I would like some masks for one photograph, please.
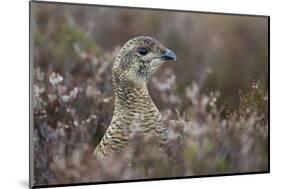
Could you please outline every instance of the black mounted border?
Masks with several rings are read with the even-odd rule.
[[[90,4],[84,3],[76,3],[62,2],[48,1],[30,0],[29,3],[29,188],[41,188],[62,187],[73,186],[94,185],[101,184],[124,183],[135,182],[152,181],[173,180],[177,179],[200,178],[212,177],[233,176],[245,175],[262,174],[266,174],[270,173],[270,15],[243,14],[233,13],[212,12],[202,11],[180,10],[173,9],[134,7],[111,5]],[[268,18],[268,79],[267,85],[268,83],[268,166],[266,171],[256,172],[246,172],[234,173],[202,175],[191,176],[173,177],[164,177],[158,178],[140,179],[123,180],[111,181],[104,181],[80,183],[61,184],[49,185],[33,185],[34,179],[33,180],[34,169],[34,165],[33,160],[34,156],[33,152],[33,111],[32,96],[33,92],[32,88],[33,84],[33,61],[32,57],[33,53],[32,28],[31,24],[32,20],[32,15],[31,8],[32,3],[52,4],[63,5],[67,5],[95,7],[101,7],[122,8],[142,10],[166,11],[179,12],[191,13],[206,14],[223,15],[238,16],[259,17]]]

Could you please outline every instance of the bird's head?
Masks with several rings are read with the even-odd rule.
[[[174,52],[165,47],[157,40],[151,37],[144,36],[140,36],[132,39],[127,42],[121,49],[115,60],[113,68],[113,74],[118,77],[118,75],[122,75],[122,78],[128,81],[133,84],[145,84],[149,78],[157,69],[161,64],[168,60],[176,60],[176,56]]]

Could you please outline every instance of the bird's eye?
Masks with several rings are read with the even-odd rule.
[[[145,55],[149,52],[148,51],[147,49],[143,47],[139,47],[137,50],[137,52],[141,55]]]

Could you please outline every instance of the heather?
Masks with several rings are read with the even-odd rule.
[[[187,15],[171,13],[160,13],[156,11],[148,11],[144,14],[136,13],[132,10],[110,11],[102,8],[93,12],[91,7],[56,6],[39,4],[35,8],[35,14],[33,18],[34,30],[33,99],[34,127],[34,169],[36,185],[73,183],[167,177],[190,176],[268,171],[268,117],[267,26],[266,18],[220,16],[216,15],[209,16],[191,13]],[[131,135],[128,150],[120,157],[114,157],[101,166],[93,157],[93,152],[111,121],[114,102],[111,79],[112,63],[120,47],[131,37],[140,34],[154,36],[177,53],[178,58],[177,62],[168,62],[152,76],[148,84],[150,93],[163,117],[165,128],[167,126],[172,158],[157,149],[153,138],[141,136],[137,131]],[[169,20],[169,25],[165,24]]]

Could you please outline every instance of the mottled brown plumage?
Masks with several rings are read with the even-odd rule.
[[[128,136],[134,129],[138,129],[144,136],[149,133],[150,133],[158,139],[160,145],[165,145],[167,138],[167,134],[165,128],[163,127],[161,115],[150,96],[147,87],[147,82],[149,78],[157,69],[161,64],[167,60],[175,60],[176,56],[173,52],[166,48],[159,42],[155,39],[151,37],[139,36],[128,41],[122,48],[114,61],[113,70],[113,85],[114,91],[115,107],[112,120],[100,143],[95,149],[94,154],[98,159],[102,159],[107,156],[113,153],[120,153],[128,144]]]

